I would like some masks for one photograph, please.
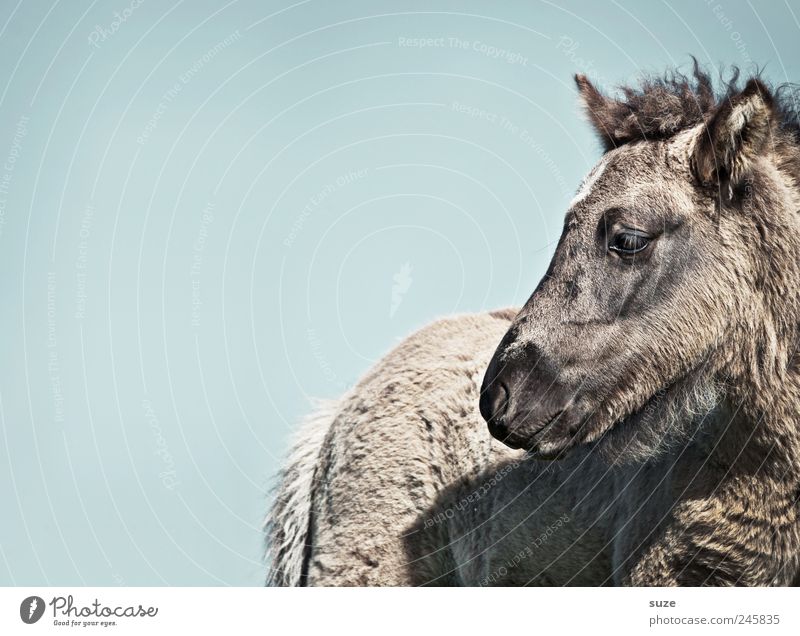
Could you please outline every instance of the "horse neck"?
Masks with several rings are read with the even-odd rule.
[[[797,282],[800,278],[800,189],[800,149],[794,136],[782,135],[778,145],[780,184],[771,201],[765,201],[771,218],[783,219],[787,224],[784,229],[793,235],[770,245],[769,257],[779,263],[780,280],[775,280],[748,313],[752,316],[763,316],[761,325],[749,325],[733,334],[733,340],[742,344],[737,354],[727,360],[721,375],[721,384],[726,387],[726,396],[714,427],[718,444],[717,456],[727,465],[736,465],[754,473],[774,472],[777,478],[782,474],[800,479],[800,286]]]
[[[714,453],[715,459],[741,473],[781,480],[800,480],[800,368],[791,364],[787,370],[766,381],[762,378],[731,387],[718,415],[715,427],[718,433]]]

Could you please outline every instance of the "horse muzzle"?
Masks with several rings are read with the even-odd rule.
[[[534,456],[544,459],[558,459],[581,440],[581,432],[591,412],[576,398],[575,391],[566,386],[541,358],[534,364],[527,364],[528,356],[519,362],[502,362],[496,353],[486,372],[482,385],[479,405],[481,414],[486,421],[491,435],[511,448],[527,450]]]

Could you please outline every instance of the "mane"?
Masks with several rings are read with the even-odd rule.
[[[607,150],[638,140],[650,140],[667,139],[682,131],[704,122],[717,108],[740,90],[740,69],[734,65],[726,78],[721,75],[716,85],[710,73],[702,68],[695,59],[691,74],[683,74],[675,68],[662,75],[644,75],[636,86],[618,86],[618,97],[604,95],[593,86],[585,76],[579,75],[576,80],[583,96],[587,113],[601,137]],[[786,83],[774,87],[764,80],[759,71],[750,76],[759,80],[772,91],[775,102],[779,128],[790,134],[796,143],[800,143],[800,92],[797,85]]]

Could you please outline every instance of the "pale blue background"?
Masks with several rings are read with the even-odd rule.
[[[760,2],[506,2],[180,2],[145,1],[106,39],[90,44],[130,2],[5,2],[0,7],[0,177],[8,180],[0,232],[2,364],[0,368],[0,583],[25,585],[261,584],[263,577],[260,526],[273,474],[299,417],[310,410],[310,398],[337,396],[402,336],[438,316],[521,303],[535,286],[557,240],[565,207],[581,177],[598,157],[598,146],[578,114],[571,74],[584,70],[609,85],[676,63],[687,70],[689,53],[710,64],[763,65],[772,81],[800,80],[800,2]],[[445,38],[445,47],[399,47],[399,38]],[[511,62],[473,49],[476,41],[511,52]],[[493,121],[453,109],[453,101],[486,112]],[[157,111],[161,117],[146,139],[136,141]],[[86,293],[85,313],[78,317],[80,288]],[[450,45],[450,36],[468,42],[466,49]]]

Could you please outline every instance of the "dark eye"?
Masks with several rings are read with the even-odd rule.
[[[623,257],[630,257],[646,249],[650,242],[649,236],[641,232],[633,230],[623,230],[614,235],[608,246],[609,250]]]

